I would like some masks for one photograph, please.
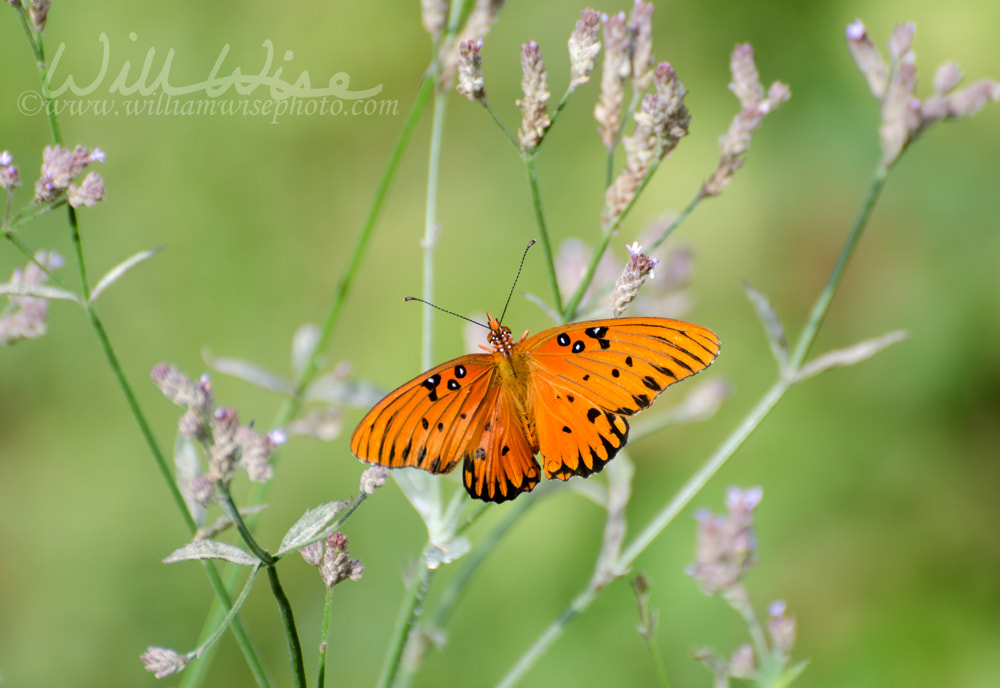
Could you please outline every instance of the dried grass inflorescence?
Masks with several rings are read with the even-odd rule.
[[[735,173],[743,164],[745,156],[749,149],[753,133],[761,124],[764,117],[790,98],[790,88],[779,81],[773,82],[765,94],[755,63],[753,50],[749,43],[735,46],[731,56],[731,66],[732,80],[730,88],[740,101],[741,111],[734,117],[726,134],[721,140],[722,153],[716,169],[701,189],[701,196],[717,196],[731,182]]]
[[[633,115],[636,125],[632,135],[624,137],[623,142],[626,155],[625,166],[606,192],[603,220],[606,226],[616,222],[635,197],[643,182],[650,173],[654,165],[669,155],[688,132],[691,116],[684,103],[685,90],[671,65],[665,62],[657,66],[653,77],[657,93],[644,95],[639,111]]]
[[[982,79],[963,89],[955,90],[962,77],[961,68],[951,61],[940,66],[934,76],[934,94],[922,101],[915,95],[917,83],[916,57],[912,47],[916,27],[911,23],[904,23],[896,26],[889,41],[890,62],[887,63],[860,20],[856,20],[847,26],[846,35],[848,46],[860,71],[866,79],[872,94],[880,101],[882,109],[882,121],[879,131],[883,166],[891,166],[904,150],[932,124],[940,120],[961,118],[973,115],[987,103],[1000,100],[1000,82],[990,79]]]
[[[604,26],[604,56],[602,66],[601,91],[598,102],[595,106],[594,115],[598,123],[598,130],[602,143],[610,149],[616,144],[621,124],[621,118],[624,101],[624,87],[632,68],[632,34],[629,29],[625,14],[621,13],[609,17],[605,15],[602,19]]]
[[[457,91],[471,100],[486,104],[485,89],[485,82],[482,72],[482,58],[480,54],[483,44],[481,39],[476,41],[467,41],[459,44],[459,57],[457,65],[458,75]]]
[[[522,46],[521,54],[523,98],[516,102],[523,113],[522,122],[518,132],[518,137],[522,152],[529,152],[538,145],[551,123],[547,111],[547,102],[550,97],[547,85],[547,78],[545,64],[538,44],[534,40]]]
[[[9,345],[21,340],[41,337],[46,331],[47,299],[22,295],[10,295],[10,306],[0,313],[0,347]],[[8,284],[12,286],[43,286],[48,279],[48,272],[63,265],[63,258],[56,252],[39,251],[35,254],[34,259],[23,268],[15,269]]]
[[[568,44],[571,67],[570,89],[574,89],[589,81],[590,74],[595,67],[595,59],[601,48],[601,43],[597,40],[601,24],[601,15],[596,10],[588,8],[583,10],[574,30],[571,35]]]

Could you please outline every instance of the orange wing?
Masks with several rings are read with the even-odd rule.
[[[546,476],[567,479],[573,475],[589,475],[600,470],[628,440],[628,424],[625,418],[646,408],[667,386],[707,368],[719,353],[719,341],[715,334],[704,327],[679,321],[659,318],[623,318],[575,323],[543,331],[522,342],[531,372],[528,390],[530,404],[534,410],[538,441]]]
[[[484,405],[489,411],[481,428],[478,442],[470,447],[471,451],[464,455],[463,482],[470,496],[486,501],[498,503],[513,499],[521,493],[532,490],[540,479],[539,465],[534,457],[538,447],[531,444],[522,428],[508,392],[500,385],[493,387]]]
[[[489,354],[472,354],[457,358],[436,367],[403,385],[388,395],[369,412],[357,427],[351,439],[351,450],[360,460],[389,467],[417,467],[433,473],[445,473],[451,471],[462,457],[479,444],[492,405],[484,403],[489,397],[495,407],[497,386],[492,384],[495,371],[493,356]]]

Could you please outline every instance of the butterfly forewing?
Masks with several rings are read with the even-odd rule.
[[[472,353],[436,367],[407,383],[388,395],[371,410],[356,428],[351,440],[351,450],[359,459],[393,468],[411,466],[437,473],[450,471],[466,451],[478,441],[489,405],[484,403],[490,393],[495,368],[492,355]]]
[[[523,343],[538,374],[551,378],[561,387],[587,397],[600,409],[620,415],[631,415],[649,406],[658,394],[669,385],[706,368],[719,353],[719,342],[714,333],[698,325],[662,318],[623,318],[576,323],[543,331]]]
[[[548,477],[567,479],[575,474],[585,476],[600,470],[627,441],[629,427],[625,418],[649,406],[658,394],[668,386],[707,367],[719,353],[718,339],[709,329],[683,322],[657,318],[632,318],[577,323],[541,332],[523,343],[530,360],[531,377],[530,392],[536,411],[536,426],[543,467]]]

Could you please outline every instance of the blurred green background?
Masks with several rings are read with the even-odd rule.
[[[996,534],[1000,446],[1000,215],[1000,107],[992,106],[970,121],[935,126],[895,169],[814,349],[818,353],[897,329],[909,330],[909,340],[856,367],[831,372],[794,389],[694,503],[720,509],[726,485],[762,485],[765,497],[757,513],[760,562],[746,580],[758,608],[783,598],[800,626],[795,656],[811,660],[799,686],[1000,685],[1000,540]],[[55,84],[69,74],[86,85],[101,69],[103,31],[110,47],[108,75],[94,97],[101,97],[127,60],[135,78],[148,51],[155,50],[154,75],[172,51],[171,84],[203,81],[224,46],[230,47],[221,72],[258,73],[269,40],[288,80],[307,70],[315,86],[343,71],[356,91],[382,85],[381,98],[399,101],[397,114],[365,117],[137,116],[63,116],[64,140],[106,150],[107,202],[80,214],[91,275],[96,277],[131,253],[163,244],[167,249],[103,295],[99,310],[163,447],[172,447],[177,412],[148,381],[151,366],[168,360],[194,376],[204,370],[202,347],[287,372],[292,332],[325,313],[430,54],[416,2],[301,4],[194,3],[183,0],[149,9],[141,3],[54,3],[47,31],[49,55],[66,43]],[[737,109],[728,85],[728,54],[735,42],[752,42],[763,79],[788,82],[794,95],[758,131],[748,163],[722,198],[703,204],[674,237],[697,252],[690,318],[719,332],[724,352],[708,375],[731,379],[734,393],[711,422],[675,428],[629,446],[638,470],[629,522],[642,525],[735,426],[775,376],[774,363],[739,281],[746,280],[769,295],[792,333],[800,327],[835,258],[877,164],[877,107],[844,44],[844,25],[859,16],[882,47],[896,21],[914,20],[923,96],[939,63],[955,58],[970,80],[1000,74],[998,2],[723,2],[659,2],[655,16],[655,55],[672,62],[689,91],[692,132],[659,173],[611,247],[618,262],[649,219],[684,206],[716,164],[718,139]],[[137,658],[149,644],[192,648],[212,595],[200,566],[159,563],[187,537],[81,310],[56,302],[45,337],[0,351],[0,684],[55,686],[153,685]],[[418,686],[487,685],[496,681],[589,579],[603,524],[601,510],[567,491],[532,509],[491,556],[453,619],[444,651],[430,650]],[[449,105],[443,156],[436,302],[461,314],[500,309],[525,242],[536,236],[522,166],[481,109],[456,96]],[[357,376],[388,388],[418,373],[421,309],[400,297],[419,293],[429,117],[424,117],[403,162],[326,361],[350,361]],[[352,553],[366,563],[365,579],[336,589],[329,683],[367,686],[377,676],[402,594],[402,573],[423,546],[423,526],[391,482],[348,522]],[[746,629],[720,600],[705,598],[683,571],[693,558],[695,530],[690,508],[639,558],[660,615],[659,644],[675,686],[710,686],[711,676],[688,655],[705,644],[727,653],[746,640]],[[632,592],[624,580],[608,588],[532,671],[523,685],[653,685],[655,676],[639,636]],[[575,96],[537,161],[552,238],[597,238],[604,159],[591,116],[597,82]],[[539,41],[557,99],[568,75],[564,46],[583,4],[509,2],[483,48],[489,99],[511,128],[517,127],[520,43]],[[260,534],[270,546],[307,507],[354,494],[361,469],[342,436],[331,444],[299,439],[284,450]],[[19,113],[18,95],[38,88],[33,60],[13,10],[0,10],[0,149],[11,150],[29,188],[49,138],[45,119]],[[290,559],[281,569],[312,668],[322,612],[322,589],[311,568]],[[287,656],[273,599],[261,584],[242,614],[278,685],[288,685]],[[281,400],[236,380],[215,375],[216,398],[267,428]],[[71,256],[63,212],[54,213],[24,228],[21,240]],[[253,681],[228,634],[208,678],[209,686],[244,686]],[[459,320],[437,317],[436,361],[462,353]],[[515,330],[549,326],[544,314],[517,297],[506,319]],[[549,293],[541,252],[529,257],[519,288],[545,296]],[[0,250],[2,279],[24,260],[6,243]],[[475,540],[504,509],[500,506],[470,533]],[[348,433],[362,413],[353,409],[344,420]]]

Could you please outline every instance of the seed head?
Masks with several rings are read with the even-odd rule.
[[[728,131],[721,141],[722,154],[716,170],[702,188],[700,193],[702,197],[718,195],[731,181],[736,171],[743,165],[744,157],[749,149],[753,133],[761,125],[763,118],[790,97],[790,88],[781,82],[773,82],[765,94],[755,63],[751,44],[742,44],[735,47],[731,56],[731,70],[733,79],[730,88],[740,101],[741,110],[732,121]]]
[[[601,46],[597,39],[602,17],[596,10],[588,8],[583,10],[568,43],[571,67],[571,75],[570,88],[573,89],[589,81],[589,76],[593,69],[596,55],[600,52]]]
[[[457,91],[471,100],[486,104],[485,91],[485,83],[482,71],[482,59],[480,52],[483,44],[481,40],[462,42],[459,47],[458,72],[458,78]]]
[[[727,491],[726,504],[730,514],[726,516],[714,516],[706,510],[699,510],[695,516],[699,524],[695,563],[686,572],[699,583],[706,594],[728,593],[737,587],[746,571],[756,562],[756,538],[753,528],[753,511],[762,499],[762,488],[755,487],[744,490],[732,487]]]
[[[13,158],[9,151],[3,150],[0,154],[0,188],[10,190],[21,185],[18,169],[13,163]]]
[[[533,150],[540,142],[551,121],[546,111],[547,104],[550,94],[547,88],[546,68],[537,42],[531,41],[522,46],[521,54],[523,99],[518,100],[517,104],[523,113],[522,122],[518,134],[521,150],[527,152]]]

